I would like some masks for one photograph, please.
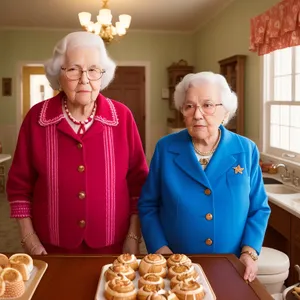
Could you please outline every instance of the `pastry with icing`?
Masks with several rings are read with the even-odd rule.
[[[134,280],[136,276],[135,272],[129,265],[118,263],[119,264],[115,263],[117,264],[113,264],[106,270],[104,275],[106,280],[107,281],[111,280],[116,277],[120,275],[118,274],[121,274],[125,276],[130,280],[132,281]]]
[[[138,288],[140,288],[145,285],[153,285],[158,286],[163,289],[165,287],[165,283],[163,278],[158,275],[154,273],[148,273],[143,276],[139,278],[138,284]]]
[[[166,265],[167,265],[166,259],[160,254],[148,254],[141,260],[139,268],[139,272],[141,276],[142,276],[148,273],[153,273],[157,274],[162,277],[165,278],[167,273]]]
[[[170,285],[171,289],[175,287],[178,284],[183,281],[188,280],[196,280],[196,282],[199,278],[199,274],[195,272],[194,274],[190,273],[183,273],[178,275],[174,277],[170,280]]]
[[[162,295],[166,294],[166,291],[159,286],[155,285],[144,285],[138,290],[137,299],[140,300],[144,300],[148,299],[148,297],[153,295],[154,294]]]
[[[172,266],[180,264],[188,265],[188,266],[192,265],[192,262],[190,258],[189,258],[184,254],[172,254],[167,260],[167,266],[170,268]]]
[[[121,275],[117,277],[107,282],[106,281],[104,293],[105,299],[110,300],[135,300],[137,295],[137,291],[134,286],[133,282],[123,275]]]
[[[126,253],[121,255],[115,260],[113,264],[117,264],[120,263],[129,265],[134,271],[137,271],[139,267],[139,265],[136,256],[132,254]]]
[[[197,278],[197,274],[198,275],[193,265],[187,266],[188,265],[184,265],[178,264],[180,265],[174,265],[169,268],[168,273],[168,278],[171,279],[176,276],[179,275],[183,274],[185,273],[190,274],[196,278]]]
[[[195,280],[185,280],[183,281],[182,281],[173,288],[172,291],[178,298],[180,300],[200,300],[204,299],[205,294],[203,286]]]

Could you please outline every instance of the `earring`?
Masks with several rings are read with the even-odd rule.
[[[61,92],[62,90],[62,88],[59,81],[58,82],[58,86],[59,84],[58,91]]]
[[[221,123],[221,125],[224,125],[224,118]]]

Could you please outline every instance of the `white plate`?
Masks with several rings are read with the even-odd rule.
[[[201,284],[202,284],[204,288],[205,294],[204,300],[213,300],[217,299],[206,276],[201,266],[198,264],[193,263],[195,269],[198,274],[200,275],[198,280],[197,281]],[[113,264],[108,264],[103,266],[101,272],[99,280],[95,297],[95,300],[105,300],[104,293],[106,280],[105,282],[104,272]],[[137,270],[135,279],[133,282],[136,288],[138,289],[138,281],[140,277],[140,276]],[[165,290],[170,290],[170,281],[169,279],[165,279]],[[138,263],[140,263],[140,259],[138,259]]]

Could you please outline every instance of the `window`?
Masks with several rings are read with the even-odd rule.
[[[263,122],[264,120],[263,152],[280,157],[289,158],[296,162],[300,162],[300,46],[298,46],[275,51],[264,56],[264,84],[263,82],[264,91]]]

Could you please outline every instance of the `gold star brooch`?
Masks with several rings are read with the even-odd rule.
[[[245,168],[241,168],[239,164],[237,167],[233,167],[233,168],[235,172],[235,174],[239,174],[238,173],[242,174],[242,172],[244,169]]]

